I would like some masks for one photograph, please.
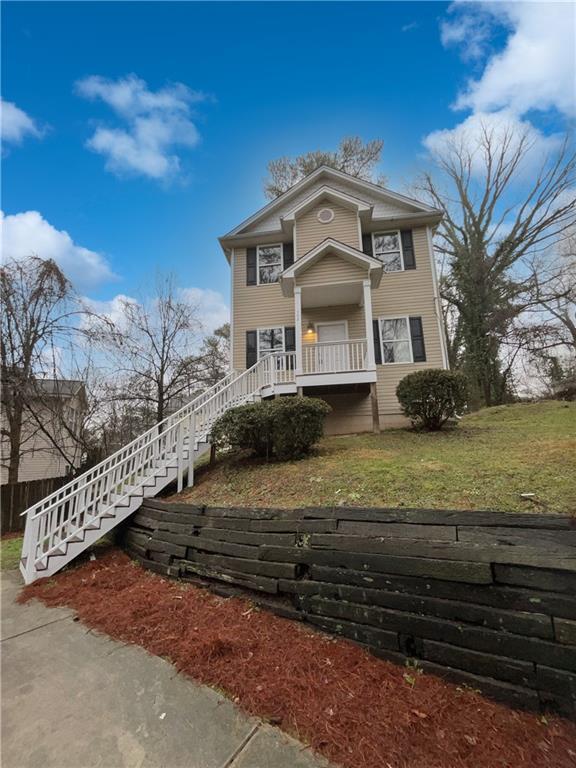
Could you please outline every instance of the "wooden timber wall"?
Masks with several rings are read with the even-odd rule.
[[[153,500],[147,500],[122,532],[127,551],[145,566],[161,574],[205,583],[223,595],[249,589],[252,600],[288,617],[307,621],[323,630],[345,636],[370,648],[375,654],[399,663],[415,658],[422,669],[471,686],[503,702],[530,709],[551,710],[569,717],[576,717],[576,528],[571,517],[452,511],[336,508],[295,510],[202,508]]]

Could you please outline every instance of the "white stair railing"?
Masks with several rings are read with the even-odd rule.
[[[85,542],[86,531],[99,530],[102,519],[115,518],[120,508],[128,508],[136,496],[143,497],[148,490],[153,495],[176,475],[178,491],[182,490],[184,474],[188,472],[188,484],[192,483],[195,452],[200,443],[208,443],[213,422],[229,408],[254,400],[265,386],[292,378],[295,368],[295,353],[272,353],[241,374],[233,372],[214,386],[100,463],[24,512],[26,522],[20,570],[28,584],[41,574],[51,556],[66,554],[70,545],[78,544],[77,550],[70,557],[62,559],[61,568],[91,542]]]

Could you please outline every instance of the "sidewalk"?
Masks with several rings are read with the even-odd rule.
[[[47,608],[36,600],[21,607],[14,602],[22,582],[16,571],[3,571],[2,576],[2,768],[319,768],[328,764],[315,758],[301,744],[255,719],[246,717],[225,696],[178,675],[169,663],[134,646],[127,646],[86,629],[69,609]]]

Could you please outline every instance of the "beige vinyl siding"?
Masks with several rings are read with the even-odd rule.
[[[325,419],[325,434],[332,435],[371,431],[372,427],[371,407],[369,393],[351,393],[344,394],[323,394],[322,398],[331,406],[332,411]]]
[[[18,482],[61,477],[69,473],[71,465],[78,464],[81,457],[81,449],[65,427],[58,422],[49,411],[40,408],[36,411],[36,415],[41,421],[45,429],[50,432],[59,448],[55,447],[54,442],[39,428],[35,419],[30,415],[24,417],[22,432],[21,455],[18,476]],[[10,451],[10,444],[8,439],[2,439],[0,450],[2,460],[1,464],[0,479],[1,484],[8,483],[8,467]],[[72,406],[77,410],[82,410],[78,397],[74,397],[65,404]],[[2,412],[2,422],[6,418]]]
[[[234,253],[233,292],[233,368],[240,370],[246,369],[246,331],[251,330],[281,326],[294,326],[294,299],[283,297],[279,284],[246,286],[246,249],[236,248]]]
[[[296,252],[295,259],[299,258],[327,238],[332,238],[360,250],[358,212],[328,201],[324,201],[300,216],[296,218],[295,231]],[[319,210],[327,207],[334,211],[335,216],[331,222],[324,224],[318,221],[317,215]]]
[[[368,278],[368,270],[360,268],[357,266],[336,255],[328,253],[324,257],[297,276],[296,283],[299,286],[308,286],[361,281]]]
[[[302,311],[302,323],[303,343],[311,343],[306,333],[307,327],[310,322],[315,324],[325,322],[346,321],[348,326],[348,339],[361,339],[365,338],[365,324],[363,308],[357,305],[343,305],[339,306],[311,308],[304,308]]]
[[[327,184],[330,188],[344,193],[361,200],[373,206],[373,217],[378,218],[410,214],[418,210],[406,202],[400,201],[388,196],[385,191],[379,192],[366,189],[359,190],[354,184],[344,180],[331,179],[327,181],[321,178],[295,195],[289,197],[283,204],[256,223],[244,228],[243,232],[268,232],[281,230],[281,218],[311,196],[316,191]],[[326,202],[322,207],[334,207],[331,203]]]
[[[379,288],[372,292],[372,310],[374,318],[385,317],[393,318],[408,316],[420,316],[422,321],[426,354],[426,363],[402,363],[377,366],[378,380],[377,384],[379,411],[381,415],[401,413],[395,393],[396,386],[403,377],[411,372],[428,368],[443,368],[442,350],[434,299],[433,281],[426,228],[413,229],[413,237],[416,265],[416,269],[392,273],[384,273]]]

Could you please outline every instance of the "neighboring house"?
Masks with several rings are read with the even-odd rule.
[[[87,406],[84,382],[76,380],[54,379],[38,379],[34,381],[33,392],[28,399],[30,405],[25,410],[20,448],[19,482],[41,479],[64,477],[80,466],[82,458],[82,450],[80,438]],[[8,468],[10,448],[9,441],[3,437],[1,444],[1,484],[8,483]],[[2,408],[2,429],[8,428],[3,403]],[[4,389],[2,400],[8,396]]]
[[[405,374],[426,368],[447,368],[448,364],[440,310],[431,234],[442,217],[438,210],[417,201],[325,166],[316,170],[219,240],[232,268],[231,363],[236,371],[248,368],[265,356],[274,353],[275,384],[269,394],[299,393],[324,398],[333,408],[325,429],[332,434],[376,430],[405,423],[394,390]]]

